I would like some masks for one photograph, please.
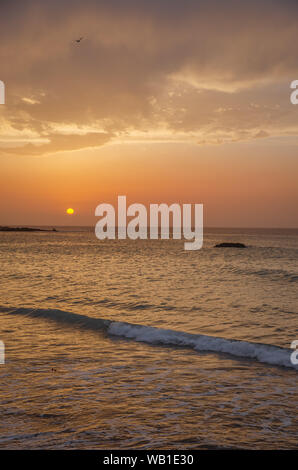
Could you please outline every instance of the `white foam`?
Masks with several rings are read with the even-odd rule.
[[[194,334],[178,331],[128,323],[111,321],[106,319],[90,317],[85,315],[53,309],[42,309],[14,308],[0,307],[0,313],[4,312],[15,315],[21,315],[48,319],[61,323],[66,323],[75,325],[81,328],[95,330],[105,330],[110,334],[152,344],[179,346],[191,348],[197,351],[202,351],[220,353],[224,353],[243,358],[247,358],[271,365],[288,367],[298,370],[298,365],[291,363],[291,356],[293,349],[282,348],[273,345],[221,338],[206,335]]]
[[[188,347],[198,351],[209,351],[219,353],[226,353],[234,356],[253,359],[263,363],[274,365],[294,368],[298,370],[298,367],[291,363],[290,357],[293,350],[270,345],[243,341],[233,340],[205,335],[199,335],[182,332],[151,327],[118,322],[111,322],[108,328],[108,333],[115,335],[133,339],[137,341],[153,344],[157,344],[172,345]]]

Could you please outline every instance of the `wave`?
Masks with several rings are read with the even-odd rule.
[[[155,311],[164,310],[169,311],[176,310],[175,306],[169,305],[162,305],[152,304],[144,302],[143,303],[137,302],[124,302],[112,300],[107,298],[99,300],[94,300],[86,298],[82,300],[74,300],[75,303],[85,305],[87,301],[89,305],[102,305],[107,308],[117,309],[123,311],[123,309],[131,311],[142,310],[157,310]],[[49,297],[45,300],[52,300],[56,297]],[[56,299],[57,300],[60,298],[58,297]],[[189,311],[189,309],[186,310]]]
[[[265,278],[269,278],[273,281],[277,281],[298,282],[298,274],[293,272],[280,269],[273,269],[265,268],[257,270],[242,269],[234,267],[231,270],[233,273],[241,275],[248,275],[257,276]]]
[[[148,326],[115,321],[99,318],[95,318],[84,315],[53,309],[37,309],[0,307],[0,312],[5,314],[29,316],[30,317],[43,318],[66,324],[75,325],[85,329],[98,330],[104,330],[107,334],[130,339],[155,345],[164,345],[190,348],[196,351],[202,352],[223,353],[239,358],[245,358],[255,360],[261,363],[298,369],[297,365],[292,364],[290,358],[293,350],[285,348],[278,347],[274,345],[229,339],[207,335],[187,333],[185,332]]]

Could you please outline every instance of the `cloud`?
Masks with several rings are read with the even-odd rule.
[[[39,155],[51,154],[59,152],[72,151],[85,148],[98,147],[102,145],[108,141],[110,137],[108,134],[102,133],[90,133],[83,135],[49,135],[49,142],[38,144],[40,145],[29,143],[21,146],[13,147],[2,147],[0,154],[9,155],[7,154],[20,155],[28,155],[32,156]]]
[[[14,0],[0,6],[0,27],[2,39],[0,43],[1,77],[7,88],[5,117],[12,126],[30,129],[42,139],[53,125],[90,126],[104,132],[106,143],[110,134],[121,139],[137,132],[147,134],[148,140],[163,128],[166,135],[183,135],[187,138],[207,143],[255,138],[263,128],[269,136],[291,134],[297,126],[297,111],[289,102],[289,83],[297,77],[296,44],[298,21],[298,4],[291,0],[281,2],[274,0],[226,0],[189,0],[185,2],[173,0],[80,1],[72,0],[71,9],[67,0],[44,2],[25,0],[21,3]],[[70,148],[71,144],[53,137],[47,149]],[[42,151],[44,146],[34,147],[27,144],[23,152]],[[74,146],[85,143],[84,139],[74,137]],[[79,45],[72,40],[79,36],[85,37]]]

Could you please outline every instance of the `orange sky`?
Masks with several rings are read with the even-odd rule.
[[[39,2],[32,0],[1,5],[0,78],[6,85],[6,105],[0,105],[0,224],[47,225],[95,225],[94,209],[101,202],[116,203],[117,195],[127,195],[128,202],[156,203],[191,202],[204,204],[205,226],[297,227],[297,182],[298,108],[290,103],[290,84],[297,76],[296,52],[298,7],[293,1],[271,2],[270,15],[266,14],[269,1],[227,1],[224,8],[220,1],[189,1],[188,7],[174,0],[152,1],[105,2],[97,1],[74,2],[71,10],[65,1]],[[71,218],[64,213],[69,206],[76,210]],[[85,36],[79,45],[72,40],[78,36]]]

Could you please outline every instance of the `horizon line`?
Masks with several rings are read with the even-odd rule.
[[[207,226],[203,227],[204,231],[206,229],[252,229],[275,230],[298,230],[298,226],[296,227],[283,227],[271,226],[269,227],[259,226],[215,226]],[[7,227],[22,227],[26,228],[35,227],[46,227],[57,228],[61,227],[66,228],[64,227],[74,228],[78,227],[83,228],[81,227],[88,228],[95,228],[95,225],[63,225],[47,224],[49,225],[43,224],[7,224],[9,225],[3,224],[5,225],[0,225],[0,228]],[[118,229],[119,227],[116,226],[112,228]],[[121,227],[119,228],[128,228],[125,226]],[[172,225],[168,228],[173,228]],[[143,228],[150,228],[148,227],[140,227]],[[196,227],[190,227],[193,229]],[[173,227],[178,228],[180,227]]]

